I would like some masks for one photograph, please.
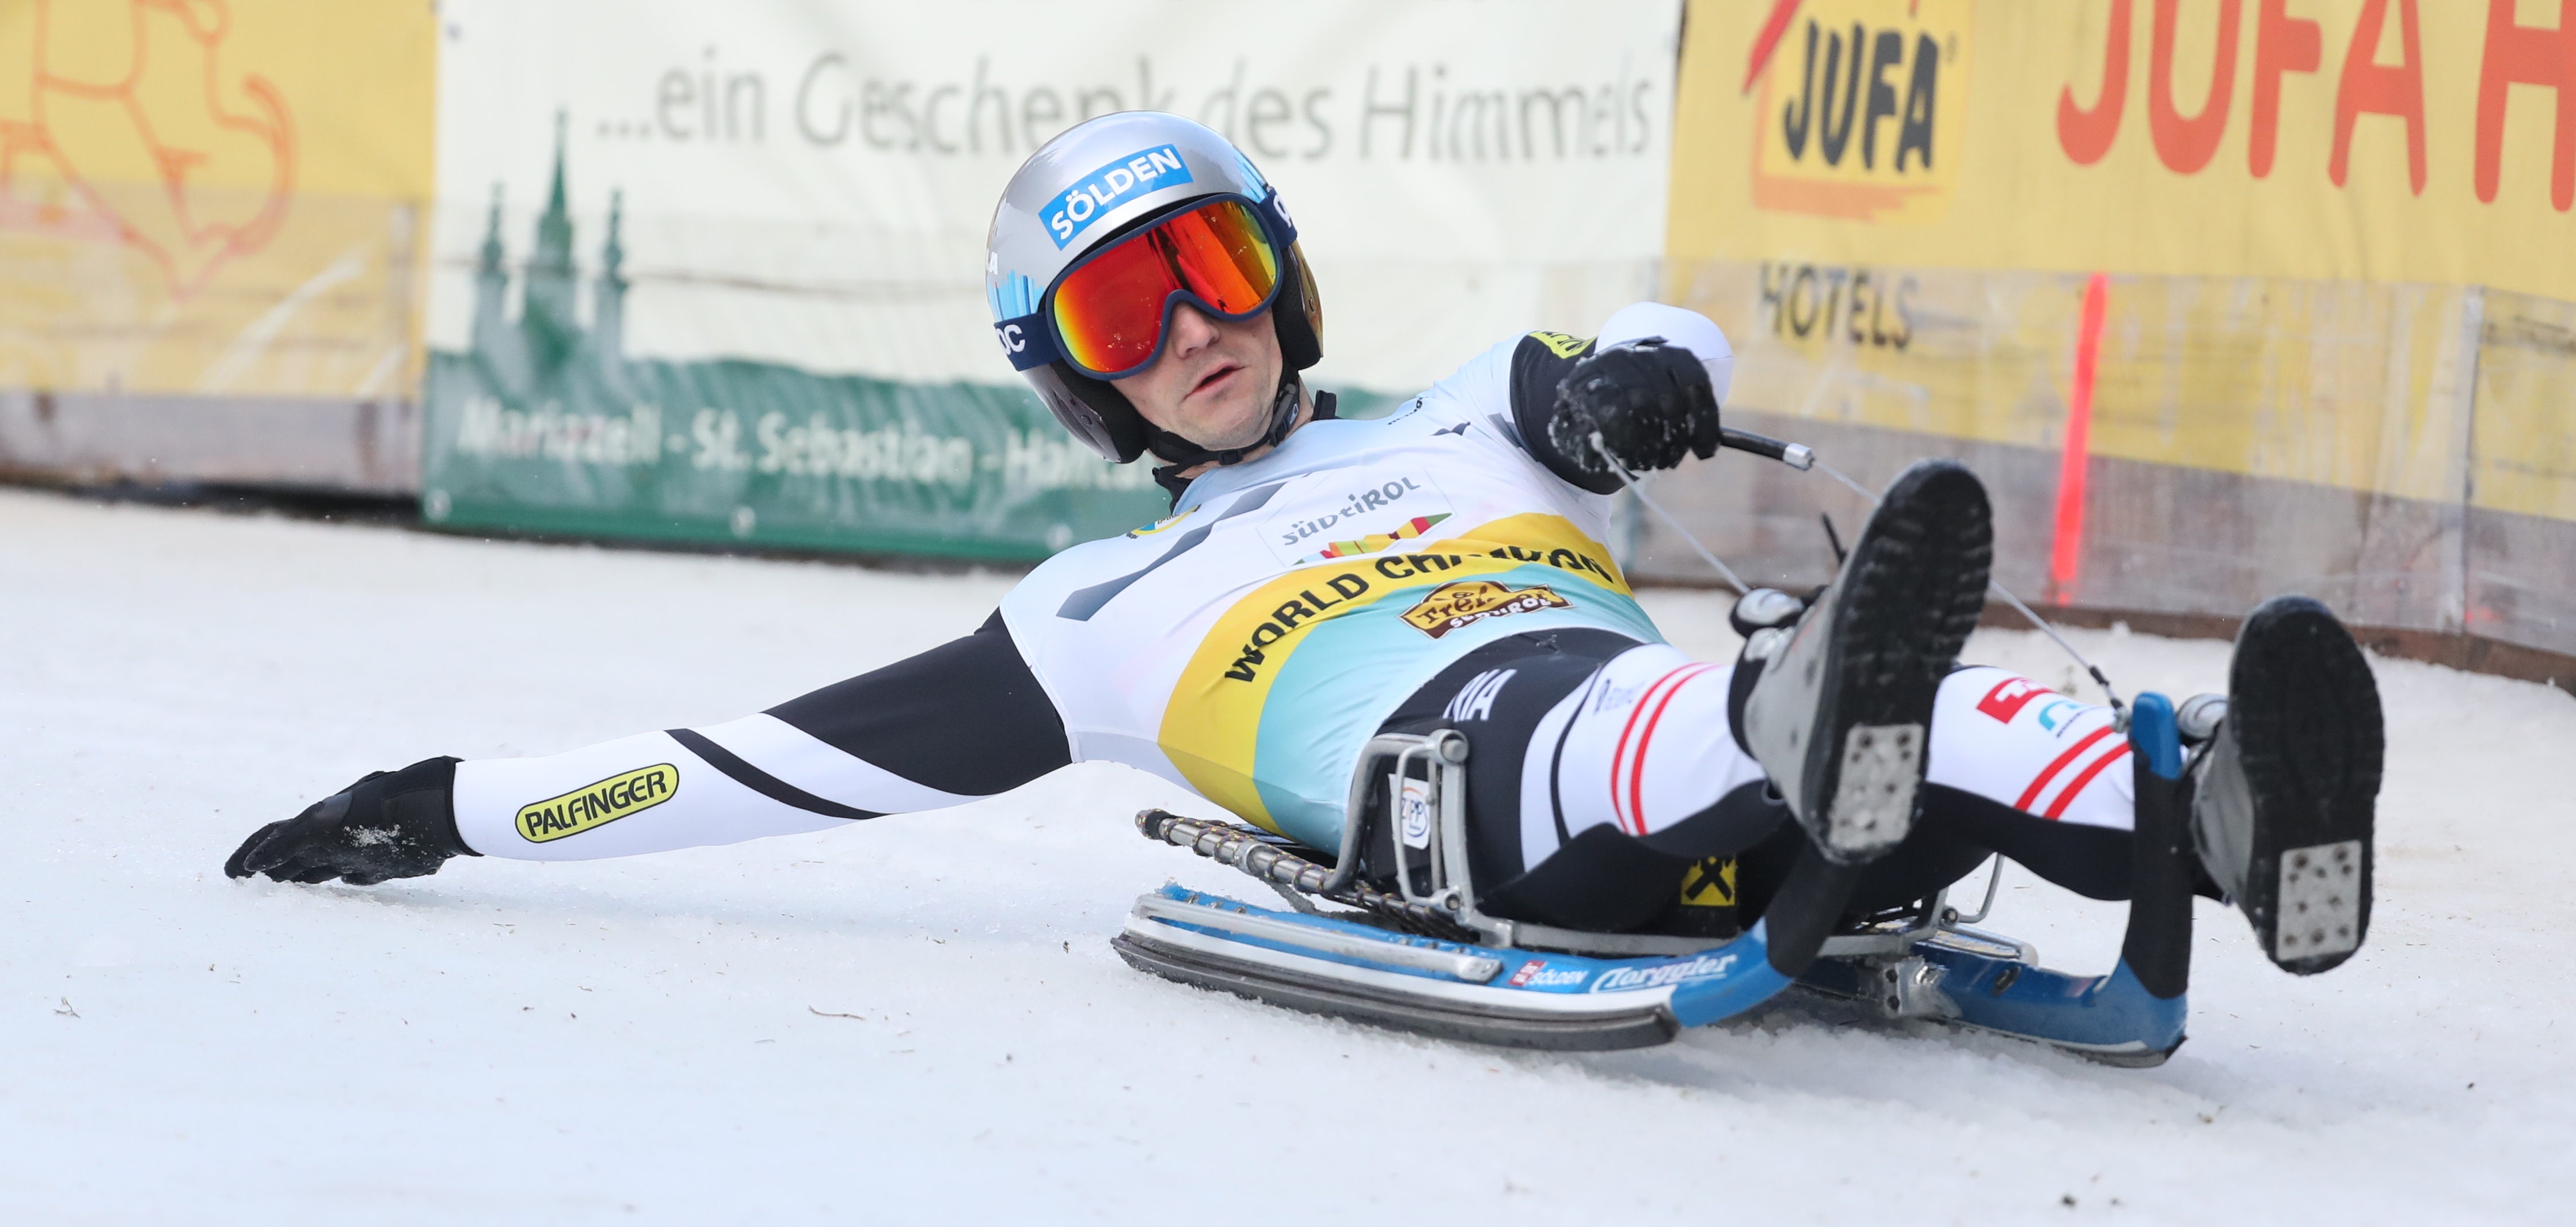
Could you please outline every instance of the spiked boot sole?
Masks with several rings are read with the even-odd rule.
[[[2304,975],[2328,970],[2352,956],[2366,936],[2373,886],[2375,798],[2381,781],[2384,731],[2376,686],[2366,660],[2344,627],[2321,604],[2300,596],[2269,601],[2249,618],[2238,640],[2231,669],[2229,714],[2254,813],[2250,860],[2240,903],[2267,954],[2285,970]]]
[[[1819,803],[1801,807],[1801,817],[1830,859],[1847,864],[1871,859],[1905,838],[1915,816],[1935,695],[1981,615],[1992,557],[1991,512],[1983,487],[1969,470],[1950,461],[1925,461],[1910,468],[1888,489],[1842,573],[1823,666],[1828,671],[1813,728],[1820,734],[1806,747],[1809,796]]]

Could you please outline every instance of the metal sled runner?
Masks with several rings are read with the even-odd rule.
[[[1779,907],[1732,940],[1575,931],[1491,916],[1480,910],[1465,852],[1465,738],[1454,732],[1379,736],[1367,745],[1354,778],[1342,846],[1329,869],[1291,842],[1258,830],[1146,811],[1136,818],[1141,832],[1243,871],[1284,897],[1285,911],[1171,885],[1139,897],[1113,947],[1131,966],[1172,979],[1296,1009],[1455,1039],[1524,1048],[1598,1051],[1664,1044],[1684,1029],[1739,1015],[1791,987],[1852,1001],[1880,1019],[1921,1018],[2043,1042],[2110,1065],[2156,1066],[2183,1042],[2191,909],[2179,744],[2168,700],[2150,693],[2138,697],[2129,729],[2138,784],[2131,912],[2121,960],[2109,975],[2076,976],[2040,967],[2029,945],[1971,927],[1993,903],[1964,918],[1938,894],[1902,915],[1838,929],[1819,940]],[[1360,871],[1374,835],[1397,890],[1369,886]],[[1349,909],[1324,913],[1319,898]]]

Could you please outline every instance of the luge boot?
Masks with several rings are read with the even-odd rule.
[[[1891,484],[1836,577],[1789,629],[1758,629],[1747,646],[1744,666],[1760,666],[1742,705],[1741,742],[1762,766],[1815,846],[1834,865],[1864,864],[1904,840],[1915,819],[1935,695],[1982,611],[1992,553],[1990,508],[1982,485],[1968,469],[1953,462],[1927,459],[1910,467]]]
[[[2382,778],[2384,731],[2375,680],[2360,649],[2330,610],[2310,598],[2289,595],[2265,603],[2247,619],[2236,641],[2223,713],[2191,764],[2193,841],[2204,871],[2247,917],[2267,955],[2281,968],[2303,976],[2329,970],[2356,953],[2366,935],[2372,902],[2375,798]]]

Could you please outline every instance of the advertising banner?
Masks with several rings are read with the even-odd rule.
[[[2562,579],[2576,550],[2576,466],[2564,392],[2576,259],[2576,4],[2475,0],[1765,0],[1691,5],[1677,111],[1665,295],[1717,318],[1740,354],[1731,412],[1833,448],[1879,477],[1927,451],[1972,456],[1998,497],[1999,568],[2052,604],[2228,617],[2281,590],[2317,593],[2364,622],[2576,652],[2576,595]],[[1789,570],[1812,565],[1812,508],[1697,484],[1678,494],[1715,533]]]
[[[423,508],[447,523],[1025,559],[1154,518],[1164,504],[1142,465],[1108,466],[1058,429],[994,345],[982,285],[984,232],[1003,182],[1038,144],[1089,115],[1148,107],[1196,117],[1234,139],[1283,192],[1323,288],[1325,364],[1309,377],[1358,412],[1417,390],[1493,343],[1542,324],[1583,329],[1651,289],[1663,244],[1679,5],[1625,4],[1569,20],[1561,6],[1533,3],[1073,5],[812,0],[719,9],[665,2],[455,0],[441,6],[438,190]]]
[[[1693,5],[1688,31],[1693,68],[1678,113],[1670,255],[1675,259],[1786,259],[1848,264],[2480,285],[2576,301],[2576,6],[2493,0],[1765,0]]]
[[[52,398],[93,394],[174,398],[409,398],[419,376],[417,338],[426,205],[432,192],[433,6],[408,0],[18,0],[0,6],[0,387]]]

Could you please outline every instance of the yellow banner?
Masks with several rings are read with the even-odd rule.
[[[2092,413],[2089,454],[2439,501],[2458,498],[2471,376],[2478,371],[2478,335],[2460,324],[2468,290],[2436,287],[2183,278],[2127,278],[2112,282]],[[1725,329],[1739,354],[1729,408],[2052,451],[2062,445],[2083,277],[2024,271],[1912,270],[1786,262],[1704,261],[1676,269],[1671,299],[1707,313]]]
[[[426,208],[432,192],[436,6],[411,0],[15,0],[0,6],[0,386],[79,391],[409,398],[416,393]]]
[[[2576,3],[2464,0],[1699,0],[1689,10],[1676,128],[1668,256],[1674,260],[1761,259],[1851,264],[2485,285],[2567,300],[2576,292]]]

